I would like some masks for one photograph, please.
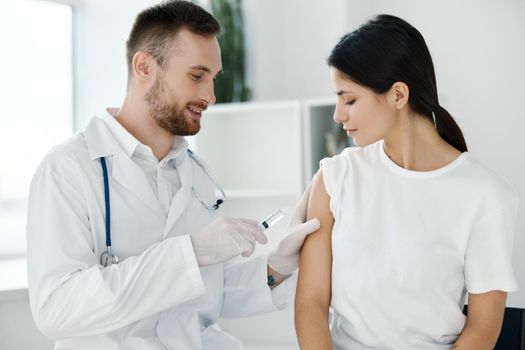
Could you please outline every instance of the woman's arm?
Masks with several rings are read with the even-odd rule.
[[[500,291],[492,291],[487,293],[477,294],[469,294],[468,301],[468,312],[467,321],[462,333],[454,345],[452,349],[463,350],[492,350],[495,345],[501,329],[506,301],[507,293]]]
[[[299,344],[302,350],[312,349],[319,350],[332,350],[332,344],[328,321],[329,308],[331,297],[331,267],[332,263],[331,244],[331,236],[334,220],[329,207],[329,197],[324,186],[322,171],[321,169],[314,178],[307,211],[307,219],[317,217],[320,221],[320,229],[309,235],[302,247],[300,258],[299,276],[295,301],[295,323]]]

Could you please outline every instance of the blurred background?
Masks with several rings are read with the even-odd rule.
[[[376,14],[383,13],[398,15],[416,27],[424,36],[434,60],[441,103],[456,119],[464,132],[470,153],[496,171],[516,189],[523,201],[525,197],[525,139],[521,134],[525,129],[525,0],[478,1],[424,0],[329,0],[325,1],[273,0],[205,0],[197,2],[214,13],[223,25],[222,46],[225,75],[215,88],[221,103],[204,113],[203,130],[189,141],[225,188],[229,200],[223,209],[226,215],[262,217],[281,206],[292,206],[317,168],[319,160],[352,144],[331,120],[335,101],[330,84],[325,59],[339,38]],[[29,313],[25,260],[25,210],[30,180],[40,161],[49,149],[84,128],[90,119],[109,106],[119,106],[124,97],[126,84],[125,41],[137,12],[159,1],[147,0],[70,0],[58,1],[36,0],[1,0],[0,5],[0,183],[0,349],[52,349],[52,343],[37,331]],[[293,305],[286,310],[242,320],[221,320],[223,327],[243,340],[248,350],[273,349],[297,349],[293,324]],[[525,205],[521,205],[518,216],[513,260],[518,281],[525,289]],[[282,222],[270,232],[270,244],[256,252],[262,255],[275,245],[286,223]],[[509,295],[508,306],[525,308],[525,290]]]

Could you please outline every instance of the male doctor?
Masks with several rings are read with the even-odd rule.
[[[295,281],[288,277],[297,267],[299,251],[306,236],[319,227],[317,219],[304,224],[307,190],[294,212],[288,233],[271,255],[235,263],[229,260],[240,255],[249,257],[257,242],[264,243],[268,240],[253,220],[220,217],[214,209],[216,186],[194,155],[190,154],[183,136],[196,134],[200,128],[200,119],[207,106],[215,102],[214,80],[221,70],[220,50],[217,39],[219,24],[211,15],[196,5],[185,1],[168,1],[145,10],[137,16],[127,43],[128,85],[126,97],[120,109],[108,108],[100,118],[93,118],[85,130],[52,150],[41,163],[31,185],[27,228],[29,289],[31,308],[36,324],[43,333],[56,341],[55,349],[91,350],[96,349],[183,349],[242,349],[242,345],[237,339],[221,330],[216,323],[218,317],[240,317],[276,310],[285,306],[290,299]]]

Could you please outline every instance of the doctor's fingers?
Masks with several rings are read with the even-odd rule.
[[[283,238],[279,244],[277,250],[280,255],[290,255],[297,254],[300,250],[307,236],[316,231],[320,228],[320,223],[317,218],[313,218],[306,222],[295,226],[289,231],[288,235]]]
[[[236,218],[232,220],[234,220],[240,224],[243,225],[254,227],[258,227],[258,221],[252,219],[244,218]]]
[[[255,249],[256,243],[255,245],[255,241],[251,242],[253,243],[250,249],[247,251],[241,254],[244,257],[248,257],[252,255]]]
[[[244,219],[240,218],[235,220],[237,221],[236,226],[239,232],[245,235],[249,235],[253,236],[256,241],[262,244],[266,244],[268,242],[268,238],[258,225],[257,221],[249,219]]]
[[[246,257],[251,255],[253,252],[255,248],[255,240],[253,236],[249,235],[245,235],[240,232],[232,232],[231,237],[239,248],[240,252],[239,252],[242,256]]]

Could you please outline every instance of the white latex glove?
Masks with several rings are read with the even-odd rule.
[[[319,229],[320,223],[317,217],[306,222],[306,212],[312,184],[310,183],[292,213],[286,236],[280,242],[277,248],[269,255],[268,262],[269,267],[281,274],[287,275],[293,273],[299,266],[299,253],[304,241],[309,234]]]
[[[250,256],[254,251],[256,242],[263,244],[267,243],[267,237],[258,226],[258,222],[254,220],[238,218],[228,218],[220,216],[199,231],[190,236],[193,246],[198,265],[203,266],[215,264],[227,261],[239,255],[246,257]]]

